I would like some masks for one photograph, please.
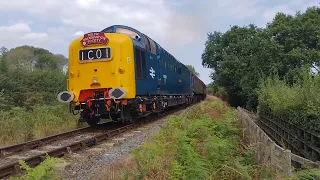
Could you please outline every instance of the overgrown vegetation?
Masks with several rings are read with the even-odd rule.
[[[214,81],[210,86],[215,95],[227,100],[233,106],[241,106],[250,110],[255,110],[259,107],[261,111],[270,110],[276,115],[292,122],[310,131],[320,133],[319,129],[320,125],[319,92],[319,75],[317,74],[320,63],[320,7],[309,7],[305,13],[297,12],[295,16],[278,13],[271,22],[267,24],[266,28],[258,28],[254,24],[244,27],[234,26],[225,33],[216,32],[208,34],[208,39],[206,43],[206,47],[202,56],[204,66],[211,67],[214,71],[211,76]]]
[[[303,71],[299,80],[291,86],[287,85],[285,81],[283,81],[276,77],[273,78],[269,77],[262,81],[259,92],[259,111],[266,111],[270,110],[276,115],[282,118],[290,121],[303,129],[317,133],[320,133],[320,99],[318,98],[320,95],[320,75],[311,76],[307,71]]]
[[[164,128],[158,133],[152,137],[140,147],[136,149],[132,152],[133,158],[124,165],[119,165],[120,169],[118,175],[123,179],[259,179],[275,177],[269,170],[261,165],[254,164],[252,150],[243,148],[242,143],[242,134],[236,123],[236,111],[228,107],[220,101],[210,101],[208,100],[188,109],[179,116],[173,116],[169,118]],[[109,175],[112,172],[106,171]],[[119,179],[120,177],[114,177]]]
[[[202,64],[214,70],[211,76],[213,80],[213,89],[218,93],[218,88],[223,87],[225,91],[223,95],[227,94],[229,103],[233,106],[241,106],[255,111],[258,105],[258,97],[259,83],[262,78],[276,75],[287,84],[291,85],[295,83],[300,79],[299,73],[304,66],[317,69],[320,63],[320,7],[311,7],[304,13],[298,12],[295,16],[278,13],[271,22],[267,24],[266,28],[259,28],[252,24],[244,27],[234,26],[224,33],[218,32],[209,33],[204,52],[202,56]],[[315,100],[318,97],[314,96]]]
[[[296,173],[296,175],[292,178],[290,179],[295,180],[315,180],[320,178],[320,170],[318,169],[305,169],[307,170],[302,170]]]
[[[283,178],[283,174],[273,171],[265,165],[255,163],[253,153],[255,148],[250,146],[244,146],[242,132],[237,123],[236,111],[228,106],[216,99],[214,101],[208,100],[188,109],[180,115],[176,116],[171,116],[168,120],[166,126],[158,133],[151,137],[141,146],[132,151],[131,156],[127,157],[101,172],[100,178],[127,179],[171,179],[175,180],[188,179],[265,179],[309,180],[314,179],[320,175],[320,171],[315,169],[308,169],[297,172],[293,178]],[[64,162],[64,160],[51,157],[47,155],[46,159],[38,166],[34,168],[30,168],[25,162],[20,161],[21,168],[26,170],[26,174],[21,177],[10,178],[13,180],[59,179],[58,173],[62,170],[55,164]]]
[[[34,168],[32,168],[25,163],[25,161],[19,161],[20,166],[21,164],[21,169],[22,169],[26,170],[26,174],[24,176],[20,177],[9,178],[11,179],[9,180],[56,180],[60,179],[54,173],[54,165],[57,163],[63,162],[63,160],[46,155],[46,159],[37,166]]]
[[[77,128],[77,121],[75,116],[71,115],[68,111],[68,106],[59,104],[56,97],[59,92],[66,89],[66,82],[67,76],[63,69],[67,62],[65,56],[53,54],[45,49],[26,46],[22,46],[9,50],[4,47],[0,49],[0,133],[0,146],[10,145],[16,143],[35,139]]]

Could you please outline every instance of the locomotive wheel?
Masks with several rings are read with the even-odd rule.
[[[100,118],[98,117],[92,116],[94,117],[86,119],[86,122],[91,126],[96,126],[100,120]]]
[[[137,122],[137,119],[133,118],[132,117],[129,121],[129,123],[133,124]]]

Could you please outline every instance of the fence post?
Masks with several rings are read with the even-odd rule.
[[[256,129],[257,139],[256,143],[258,151],[258,160],[261,164],[263,162],[264,154],[263,138],[263,134],[262,133],[256,125],[255,127]]]
[[[287,177],[292,177],[291,164],[291,151],[289,150],[284,150],[283,154],[284,156],[284,165],[283,170],[284,168],[284,173],[285,173]]]
[[[274,155],[275,151],[275,142],[273,141],[271,141],[270,146],[270,166],[271,166],[276,164],[275,153]]]

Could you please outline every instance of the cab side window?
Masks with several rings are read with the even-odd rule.
[[[102,32],[107,33],[113,33],[113,28],[107,28],[103,30],[102,31]]]
[[[156,44],[151,38],[147,37],[146,36],[147,41],[147,43],[146,41],[147,47],[148,49],[151,53],[156,54]]]
[[[135,61],[136,71],[137,79],[140,79],[141,80],[146,78],[146,66],[145,51],[141,50],[137,48],[135,48]]]
[[[116,33],[124,34],[129,36],[130,37],[134,39],[136,39],[136,37],[140,38],[140,36],[136,33],[133,31],[127,29],[121,28],[117,28],[116,31]]]

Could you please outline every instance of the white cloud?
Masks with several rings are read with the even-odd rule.
[[[82,31],[78,31],[73,34],[75,36],[83,36],[81,35],[86,34]]]
[[[20,0],[0,1],[0,10],[7,11],[19,11],[26,12],[42,20],[51,21],[62,23],[67,27],[81,29],[87,31],[94,31],[101,30],[108,26],[115,24],[122,24],[134,27],[139,30],[145,33],[165,47],[169,47],[181,46],[199,40],[200,36],[205,37],[209,21],[214,17],[228,19],[238,18],[241,19],[253,16],[257,13],[257,3],[262,0],[249,1],[251,0],[242,0],[235,2],[231,0],[222,0],[197,2],[189,1],[173,2],[170,0],[155,0],[151,1],[145,0],[119,0],[115,1],[99,0],[71,0],[67,1],[61,0],[50,1],[34,0],[24,0],[22,3]],[[186,13],[181,13],[181,9],[187,9]],[[170,9],[170,6],[176,6],[176,9]],[[71,38],[74,33],[67,35]]]
[[[47,33],[28,33],[24,35],[23,38],[24,39],[30,40],[37,39],[44,39],[48,38],[48,37]]]
[[[257,15],[263,7],[262,8],[261,3],[266,2],[266,0],[242,0],[238,1],[230,0],[219,0],[211,4],[215,6],[217,6],[215,7],[213,12],[215,16],[221,17],[229,19],[240,20],[248,18],[251,18]]]
[[[29,45],[39,46],[44,45],[48,42],[48,34],[44,32],[33,32],[29,25],[28,24],[20,23],[16,23],[18,24],[14,24],[5,26],[0,26],[0,38],[1,46],[12,47],[28,44]]]
[[[93,7],[91,6],[97,4],[101,1],[99,0],[77,0],[76,2],[79,6],[84,8],[91,7]]]
[[[285,4],[271,0],[204,0],[200,1],[188,0],[179,1],[175,0],[118,0],[114,1],[106,0],[26,0],[14,0],[6,1],[2,0],[0,3],[0,10],[3,14],[7,13],[20,18],[18,22],[9,16],[4,21],[0,22],[0,46],[4,45],[10,48],[19,45],[33,45],[49,49],[51,51],[67,55],[68,47],[72,39],[81,36],[86,32],[99,31],[111,25],[118,24],[128,25],[146,34],[160,44],[184,63],[196,65],[196,70],[201,73],[209,73],[208,71],[201,69],[201,54],[206,38],[206,33],[210,31],[228,29],[228,25],[234,25],[254,23],[260,26],[266,22],[271,21],[277,11],[293,14],[297,10],[305,10],[306,7],[317,4],[316,0],[293,0]],[[268,4],[277,4],[270,8],[264,6]],[[201,78],[207,76],[207,74],[201,74]],[[193,51],[189,50],[192,47]]]
[[[266,22],[272,21],[272,20],[277,13],[280,12],[287,14],[291,14],[294,15],[295,13],[295,11],[289,6],[291,5],[285,4],[281,5],[279,5],[266,10],[263,13],[263,18],[264,18]]]
[[[279,4],[273,7],[265,9],[263,13],[262,14],[263,18],[262,22],[264,26],[267,22],[271,22],[275,16],[278,12],[281,12],[286,14],[295,15],[297,11],[299,11],[303,12],[309,7],[319,4],[317,1],[313,0],[293,0],[288,3],[284,4]]]
[[[29,26],[29,25],[22,23],[18,23],[16,24],[5,26],[0,26],[0,37],[6,35],[6,33],[13,33],[11,34],[18,33],[23,33],[30,32],[31,30]]]

